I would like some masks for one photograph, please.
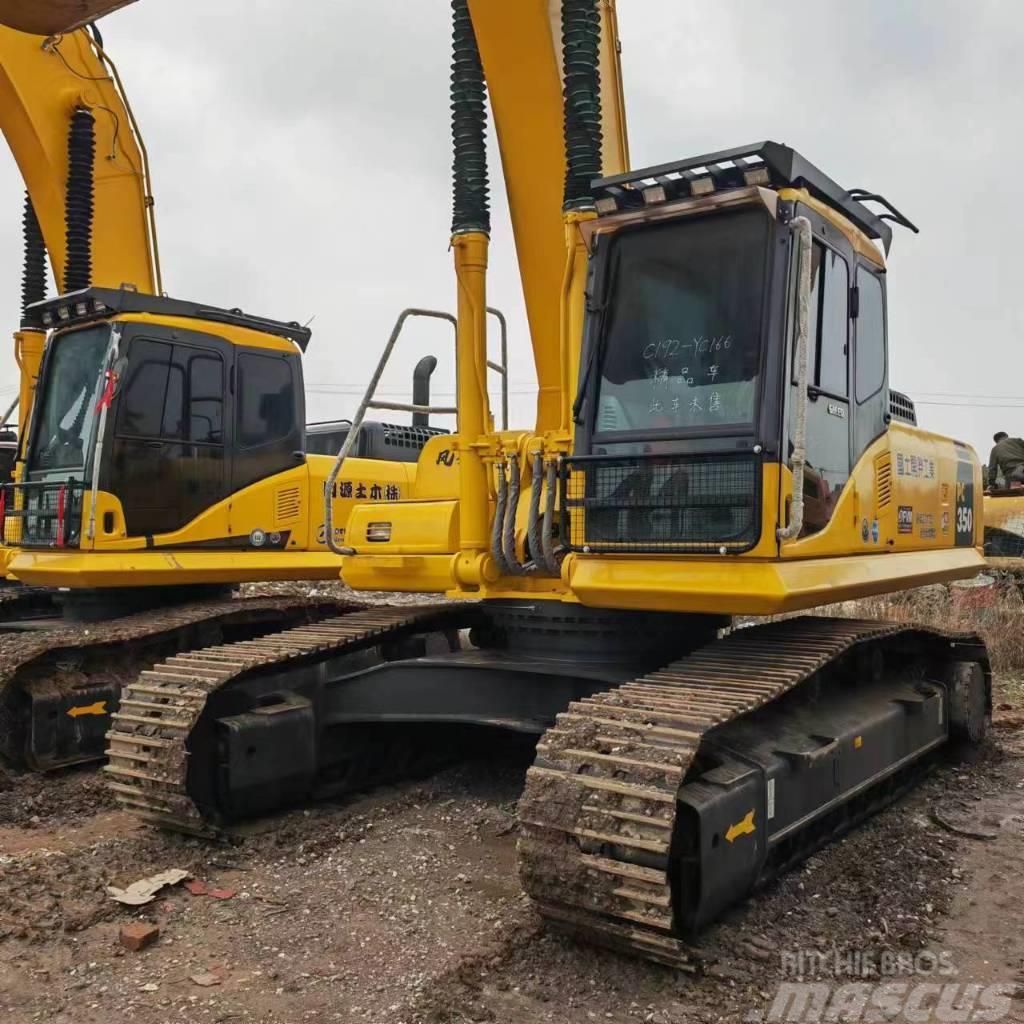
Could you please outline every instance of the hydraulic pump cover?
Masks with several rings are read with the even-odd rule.
[[[0,0],[0,23],[22,32],[46,36],[67,32],[104,16],[135,1],[131,0]]]

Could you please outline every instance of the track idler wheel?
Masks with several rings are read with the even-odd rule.
[[[991,722],[991,713],[985,676],[979,662],[954,662],[949,668],[948,679],[950,691],[950,737],[956,741],[972,745],[980,744],[986,736]]]

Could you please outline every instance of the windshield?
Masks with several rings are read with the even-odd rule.
[[[102,374],[110,333],[110,326],[104,325],[62,335],[55,339],[53,351],[47,361],[43,393],[36,415],[35,439],[30,466],[31,471],[80,470],[85,466],[86,453],[102,385]]]
[[[754,209],[648,227],[621,235],[614,243],[594,432],[686,430],[753,423],[760,358],[760,341],[769,218],[762,209]]]

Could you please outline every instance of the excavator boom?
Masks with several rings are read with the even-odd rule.
[[[0,126],[25,181],[59,288],[66,286],[68,231],[89,231],[91,270],[87,284],[114,287],[128,283],[141,292],[158,293],[161,285],[146,154],[112,65],[94,36],[84,28],[53,40],[0,26]],[[81,201],[69,211],[68,196],[69,167],[77,146],[77,157],[90,163],[92,208],[87,225],[72,223],[82,216]],[[75,142],[70,142],[73,122],[76,133]],[[3,12],[0,23],[9,20]]]
[[[468,0],[484,71],[498,139],[531,335],[538,386],[537,433],[558,428],[563,389],[559,354],[560,304],[566,261],[562,204],[566,161],[562,109],[562,55],[559,0],[524,0],[515,4],[496,3],[492,0]],[[626,171],[629,162],[615,5],[611,0],[599,4],[602,22],[600,64],[602,105],[603,173],[610,175]]]

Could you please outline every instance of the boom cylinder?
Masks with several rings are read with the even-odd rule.
[[[451,88],[453,159],[453,202],[452,245],[457,283],[457,386],[460,499],[460,548],[464,564],[475,562],[474,556],[487,551],[489,534],[489,492],[486,469],[478,447],[490,424],[486,384],[487,362],[486,327],[487,306],[486,283],[490,221],[486,141],[486,89],[479,51],[466,0],[453,0],[453,48]],[[464,575],[464,582],[474,583],[472,571]]]
[[[95,199],[95,118],[87,108],[78,108],[72,115],[68,141],[68,171],[66,201],[66,262],[64,276],[64,292],[70,292],[87,288],[92,284],[92,254]]]
[[[47,296],[46,259],[45,243],[33,203],[30,196],[26,193],[24,207],[23,222],[24,255],[22,285],[22,312],[24,315],[31,304],[45,300]]]

